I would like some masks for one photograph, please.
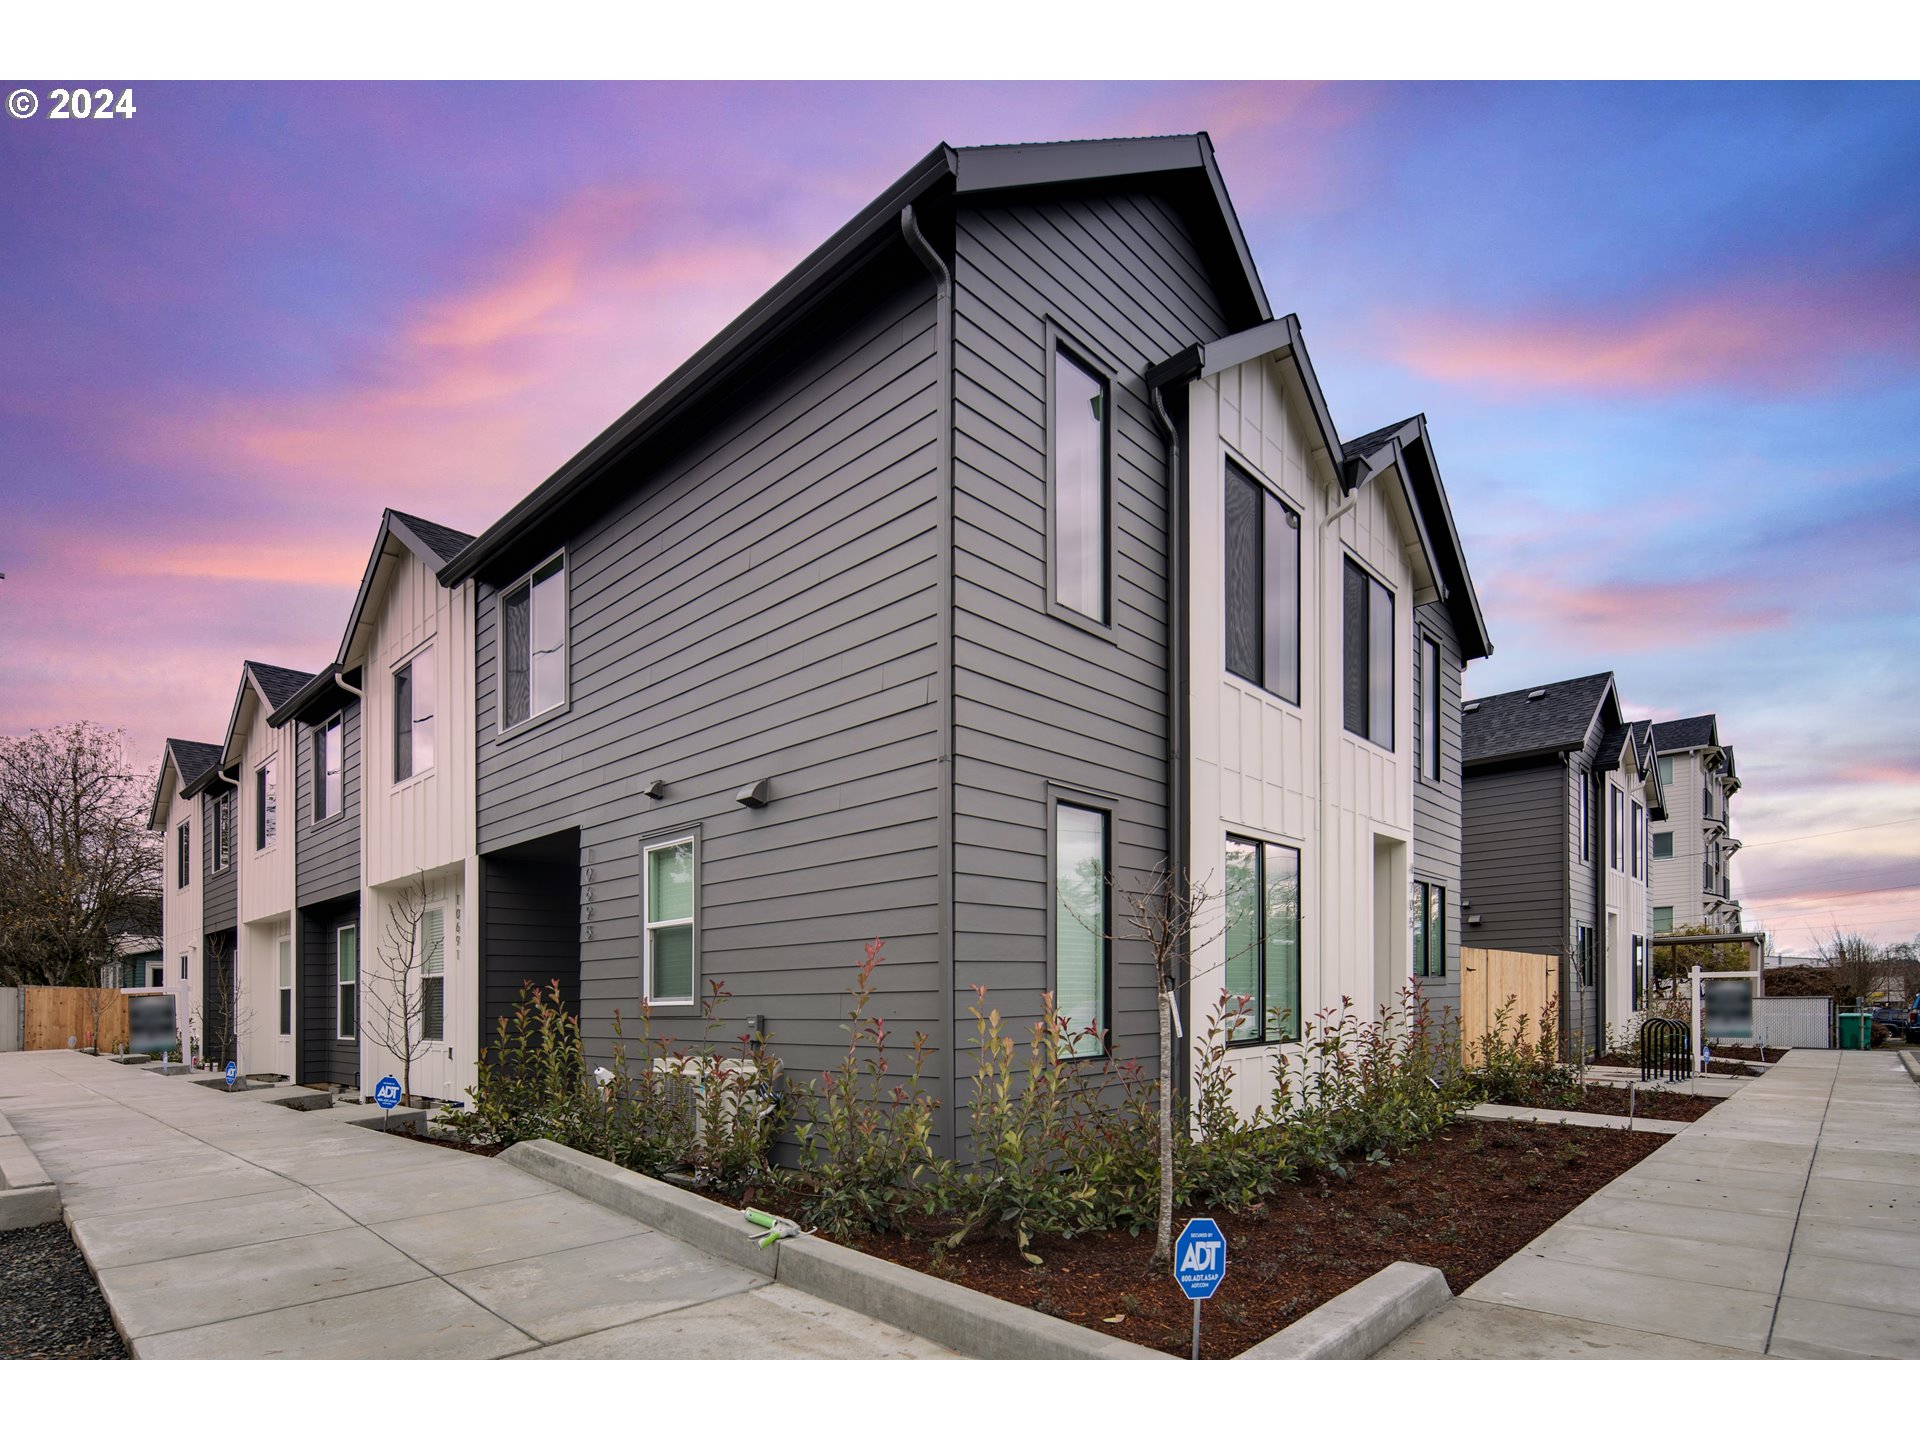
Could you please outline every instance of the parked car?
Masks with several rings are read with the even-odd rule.
[[[1887,1028],[1893,1036],[1910,1040],[1915,1039],[1916,1025],[1914,1010],[1891,1004],[1874,1006],[1871,1012],[1873,1026]]]

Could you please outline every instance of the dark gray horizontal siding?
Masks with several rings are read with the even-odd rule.
[[[359,1052],[357,1040],[340,1040],[337,1036],[339,1017],[338,1009],[336,936],[344,925],[359,923],[358,894],[350,898],[299,909],[297,928],[297,994],[300,1007],[295,1079],[299,1083],[330,1083],[358,1089]],[[363,930],[359,935],[359,952],[363,987],[369,941]]]
[[[1559,955],[1564,953],[1568,878],[1565,845],[1565,767],[1557,757],[1530,766],[1504,770],[1467,772],[1464,783],[1463,891],[1470,911],[1481,916],[1481,924],[1462,932],[1469,946]]]
[[[1189,343],[1222,335],[1226,324],[1204,264],[1171,207],[1145,193],[962,210],[956,224],[954,567],[954,855],[955,1009],[965,1045],[973,984],[989,985],[989,1001],[1014,1028],[1036,1017],[1048,978],[1048,785],[1109,797],[1114,804],[1113,847],[1120,879],[1137,881],[1167,854],[1167,456],[1143,384],[1145,370]],[[1115,556],[1110,633],[1095,635],[1048,614],[1045,384],[1048,320],[1114,364]],[[1115,946],[1112,1027],[1120,1053],[1150,1061],[1156,1043],[1151,962],[1141,947],[1125,941]]]
[[[491,855],[482,858],[480,919],[481,977],[480,1040],[483,1052],[497,1047],[499,1022],[515,1009],[527,984],[543,990],[552,982],[559,981],[562,1003],[577,1013],[581,998],[580,949],[580,875],[578,865],[550,859],[527,859]]]
[[[1604,727],[1598,720],[1591,726],[1584,747],[1571,758],[1571,774],[1566,783],[1565,836],[1564,845],[1569,867],[1570,918],[1565,942],[1571,955],[1576,926],[1587,926],[1594,932],[1595,971],[1600,983],[1592,987],[1581,984],[1569,987],[1568,1023],[1592,1051],[1599,1046],[1604,1012],[1605,948],[1604,889],[1607,861],[1606,838],[1606,785],[1594,775]],[[1583,864],[1579,859],[1578,786],[1592,786],[1589,796],[1590,860]]]
[[[844,992],[873,937],[888,941],[880,1010],[905,1032],[937,1021],[941,738],[938,358],[932,285],[923,272],[883,260],[862,285],[823,310],[806,331],[741,375],[701,429],[650,455],[565,537],[570,598],[568,707],[514,735],[498,735],[497,584],[481,583],[477,599],[478,821],[483,863],[505,847],[579,827],[578,998],[590,1050],[610,1053],[616,1011],[631,1034],[641,999],[641,848],[647,840],[697,830],[700,842],[699,975],[730,987],[724,1036],[760,1014],[784,1063],[801,1074],[826,1067],[843,1044]],[[656,1011],[655,1031],[694,1041],[704,1033],[697,1016]],[[736,791],[765,778],[773,801],[758,811],[736,803]],[[485,1003],[500,1006],[517,960],[505,953]],[[552,915],[520,923],[525,943],[553,931]],[[667,787],[658,801],[639,793],[654,778]]]
[[[314,819],[314,726],[299,724],[296,748],[296,904],[310,905],[359,891],[360,877],[361,726],[359,701],[349,701],[342,712],[343,802],[341,813],[316,823]]]
[[[203,885],[203,929],[207,932],[234,929],[237,925],[237,852],[236,836],[238,807],[231,788],[222,786],[202,793],[198,823],[201,838]],[[223,804],[227,811],[227,864],[217,871],[213,868],[213,810]]]
[[[1414,878],[1444,885],[1447,891],[1446,976],[1420,981],[1420,993],[1431,1005],[1458,1011],[1460,996],[1459,952],[1464,916],[1460,908],[1462,864],[1461,686],[1463,663],[1450,612],[1444,604],[1434,603],[1416,608],[1414,684],[1416,780],[1414,786],[1415,835]],[[1438,643],[1440,658],[1440,776],[1437,782],[1426,777],[1424,762],[1428,703],[1423,687],[1422,646],[1427,636]]]

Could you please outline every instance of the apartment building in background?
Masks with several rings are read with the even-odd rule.
[[[1731,862],[1741,843],[1731,834],[1731,799],[1741,784],[1732,747],[1721,743],[1715,714],[1655,723],[1653,731],[1661,782],[1668,802],[1668,822],[1654,831],[1652,901],[1655,932],[1703,925],[1722,933],[1739,932],[1742,922],[1740,905],[1732,896]]]

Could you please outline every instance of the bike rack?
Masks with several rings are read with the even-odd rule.
[[[1689,1027],[1679,1021],[1662,1017],[1654,1017],[1644,1021],[1638,1034],[1638,1047],[1641,1063],[1641,1077],[1643,1081],[1659,1078],[1675,1081],[1691,1078],[1693,1071],[1693,1057]]]

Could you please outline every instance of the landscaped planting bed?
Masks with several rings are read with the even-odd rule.
[[[128,1359],[91,1269],[62,1222],[0,1232],[0,1359]]]
[[[1544,1101],[1537,1107],[1585,1113],[1626,1116],[1691,1122],[1700,1118],[1721,1101],[1721,1097],[1695,1095],[1684,1091],[1640,1088],[1631,1095],[1626,1086],[1587,1084],[1573,1097]]]
[[[1493,1269],[1589,1196],[1666,1142],[1668,1135],[1471,1119],[1455,1123],[1385,1165],[1359,1164],[1347,1181],[1325,1174],[1282,1185],[1262,1204],[1243,1213],[1195,1212],[1215,1217],[1228,1239],[1227,1281],[1203,1313],[1202,1352],[1205,1358],[1231,1358],[1398,1259],[1437,1266],[1457,1293]],[[844,1242],[880,1257],[1082,1325],[1184,1357],[1191,1351],[1191,1308],[1165,1266],[1149,1268],[1154,1237],[1123,1232],[1035,1241],[1036,1267],[1003,1242],[982,1239],[942,1253],[933,1233],[856,1236]]]

